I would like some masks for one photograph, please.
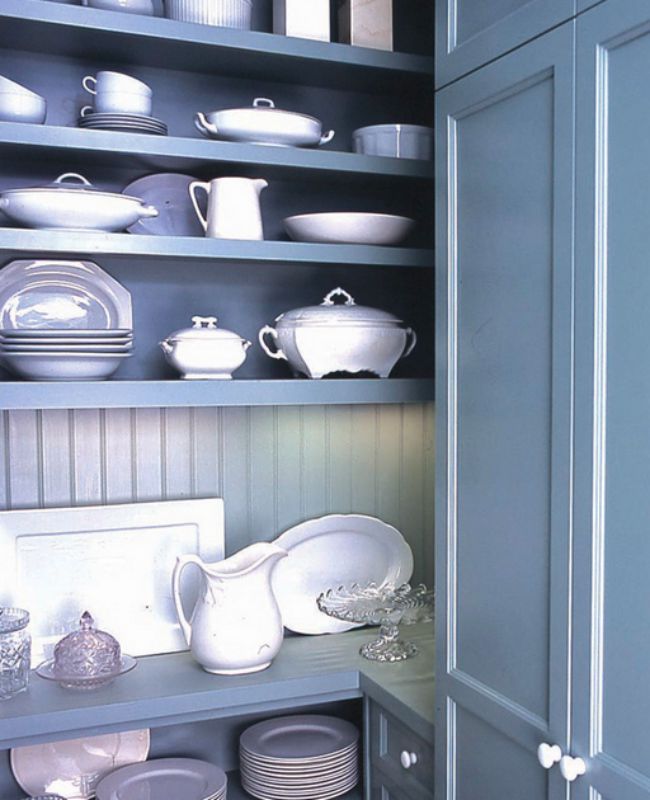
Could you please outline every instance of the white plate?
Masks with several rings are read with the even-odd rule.
[[[66,329],[132,329],[132,310],[130,293],[119,283],[92,261],[41,260],[19,260],[11,262],[0,271],[0,329],[55,329],[61,332]]]
[[[134,193],[146,203],[154,205],[160,211],[157,218],[143,218],[127,229],[129,233],[136,234],[175,236],[205,236],[204,231],[193,207],[189,192],[189,185],[196,179],[191,176],[179,174],[160,173],[141,178],[126,186],[123,191],[127,194]]]
[[[224,771],[211,763],[196,759],[182,758],[163,758],[152,760],[144,764],[136,764],[117,770],[103,779],[97,786],[97,800],[169,800],[204,800],[216,795],[220,797],[227,785],[227,777]]]
[[[76,342],[57,343],[57,340],[39,340],[35,342],[31,340],[15,341],[11,344],[0,340],[0,353],[62,353],[70,355],[81,353],[95,354],[108,353],[122,353],[133,349],[133,343],[129,341],[118,344],[90,343]]]
[[[145,761],[149,753],[150,731],[146,729],[133,731],[67,740],[12,749],[10,755],[11,768],[18,783],[27,794],[36,796],[47,793],[58,794],[71,800],[86,800],[94,796],[97,783],[107,773],[123,765]]]
[[[275,718],[256,723],[245,730],[240,737],[240,747],[250,753],[274,759],[286,759],[292,761],[315,758],[337,753],[355,745],[359,739],[359,730],[352,724],[336,717],[314,714],[302,714]]]
[[[25,607],[31,611],[30,629],[33,637],[33,666],[52,657],[53,646],[63,635],[77,628],[81,614],[89,609],[99,628],[116,635],[124,652],[137,656],[188,649],[178,622],[171,591],[171,574],[177,555],[195,553],[208,563],[224,558],[224,520],[223,499],[206,499],[0,512],[0,605]],[[189,570],[185,590],[189,607],[195,600],[198,577]]]
[[[17,339],[52,339],[56,342],[63,341],[75,341],[79,338],[83,341],[92,341],[99,339],[103,343],[115,343],[132,340],[134,331],[126,329],[107,329],[103,330],[85,329],[78,330],[74,329],[54,329],[35,328],[31,329],[0,329],[0,339],[7,341]]]
[[[351,514],[347,515],[329,515],[306,521],[286,531],[275,540],[276,544],[288,551],[289,557],[282,560],[275,567],[272,577],[273,589],[281,610],[284,625],[291,631],[306,634],[317,634],[342,632],[360,626],[329,617],[318,609],[316,599],[323,592],[341,585],[394,583],[398,586],[409,581],[413,571],[413,559],[411,548],[397,529],[376,518],[364,515]]]

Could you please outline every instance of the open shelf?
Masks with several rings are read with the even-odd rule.
[[[116,256],[149,258],[157,262],[163,259],[194,259],[206,261],[293,264],[335,264],[376,266],[411,267],[433,269],[434,258],[432,250],[395,247],[318,244],[277,241],[248,241],[192,237],[178,237],[131,235],[126,233],[80,232],[61,230],[54,231],[10,228],[0,228],[0,256],[41,255],[45,257],[84,255],[93,257]]]
[[[378,86],[385,92],[388,80],[397,91],[405,78],[433,84],[433,59],[429,57],[376,50],[335,43],[320,42],[253,31],[245,31],[100,10],[39,0],[2,0],[0,7],[0,47],[30,50],[41,47],[46,40],[48,52],[97,61],[148,65],[195,71],[200,66],[201,72],[295,81],[298,69],[301,82],[328,86],[353,85],[371,89]]]
[[[181,380],[161,381],[122,381],[118,380],[104,381],[62,382],[0,381],[0,410],[21,409],[49,409],[173,407],[256,406],[288,405],[426,403],[434,400],[434,380],[428,379],[272,380],[190,381]]]
[[[190,138],[170,137],[81,129],[69,127],[0,122],[0,154],[6,159],[31,157],[36,158],[82,159],[89,166],[119,166],[168,171],[195,171],[215,165],[226,166],[237,165],[237,174],[258,176],[261,167],[265,177],[286,176],[308,170],[330,179],[346,180],[352,175],[381,179],[393,178],[433,181],[433,162],[361,155],[353,153],[314,149],[288,148]]]

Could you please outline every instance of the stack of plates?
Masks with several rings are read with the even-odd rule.
[[[251,796],[265,800],[300,800],[307,797],[311,800],[327,800],[347,793],[357,785],[359,778],[359,732],[354,725],[334,717],[309,714],[277,718],[259,723],[247,729],[240,738],[240,762],[242,786]]]
[[[211,763],[197,759],[181,758],[163,758],[130,765],[111,772],[98,783],[96,789],[96,800],[180,800],[225,800],[227,793],[227,777],[224,771]]]
[[[0,328],[0,356],[5,366],[20,377],[35,380],[96,380],[108,378],[132,352],[133,346],[133,331],[129,329],[108,329],[104,330],[76,329],[18,329]]]
[[[166,135],[168,131],[166,123],[152,117],[129,113],[108,113],[92,112],[78,118],[77,123],[79,127],[90,129],[98,129],[128,132],[147,133],[161,135]]]

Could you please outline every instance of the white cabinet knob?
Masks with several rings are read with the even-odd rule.
[[[560,770],[562,775],[566,781],[571,782],[575,781],[577,777],[584,775],[586,771],[586,766],[585,762],[582,758],[565,755],[560,759]]]
[[[549,769],[556,763],[560,762],[562,755],[561,748],[557,745],[550,745],[547,743],[541,743],[537,750],[537,755],[540,765],[545,769]]]
[[[418,759],[417,754],[403,750],[400,755],[400,761],[404,769],[409,769],[417,763]]]

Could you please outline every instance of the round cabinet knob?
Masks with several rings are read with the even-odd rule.
[[[556,763],[560,762],[562,755],[561,748],[557,745],[550,745],[547,743],[541,743],[537,750],[537,755],[540,765],[545,769],[549,769]]]
[[[400,761],[404,769],[409,769],[417,763],[418,759],[415,753],[404,750],[400,755]]]
[[[586,766],[585,762],[582,758],[565,755],[560,759],[560,770],[562,775],[566,781],[571,782],[575,781],[577,777],[584,775],[586,771]]]

